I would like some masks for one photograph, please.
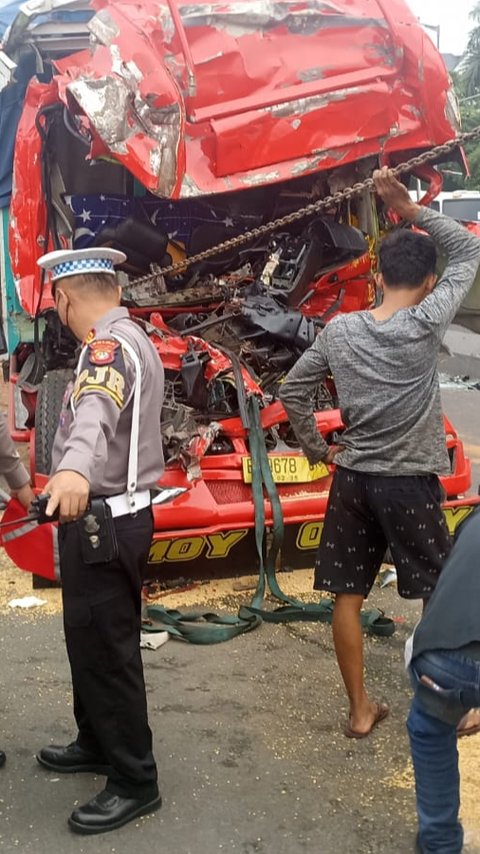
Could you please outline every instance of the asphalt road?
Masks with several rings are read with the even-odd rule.
[[[172,640],[156,652],[146,651],[144,658],[151,720],[164,800],[160,813],[105,836],[81,838],[71,834],[65,821],[72,808],[102,787],[102,780],[87,774],[62,776],[40,769],[33,756],[43,744],[69,741],[73,733],[68,669],[64,651],[60,616],[3,615],[0,619],[2,666],[2,739],[9,758],[0,773],[0,851],[32,854],[76,854],[80,852],[136,854],[210,854],[227,851],[242,854],[289,854],[355,852],[373,854],[409,852],[413,850],[414,804],[411,783],[404,789],[408,752],[404,727],[409,691],[402,668],[402,646],[416,615],[389,590],[375,591],[375,600],[401,620],[396,636],[389,640],[367,639],[367,673],[374,697],[392,701],[392,715],[368,741],[347,741],[340,730],[347,711],[333,655],[330,627],[309,625],[267,626],[234,641],[213,648],[191,647]]]
[[[367,741],[351,742],[342,735],[346,705],[333,651],[330,626],[305,624],[267,626],[224,645],[202,648],[171,641],[157,651],[144,652],[150,714],[165,806],[157,813],[105,836],[82,838],[70,833],[65,820],[74,806],[87,800],[104,782],[89,775],[56,775],[40,768],[33,757],[42,744],[68,742],[74,734],[68,666],[64,649],[61,614],[0,613],[3,688],[0,700],[2,745],[8,753],[7,765],[0,771],[0,851],[30,854],[152,854],[212,854],[226,851],[241,854],[314,854],[406,854],[413,851],[415,828],[414,798],[405,727],[410,692],[403,670],[403,645],[418,616],[418,606],[400,600],[393,589],[375,589],[371,601],[397,620],[397,633],[389,640],[366,638],[366,675],[373,697],[391,703],[391,716]],[[480,478],[480,392],[453,389],[444,393],[444,404],[473,456],[475,485]]]

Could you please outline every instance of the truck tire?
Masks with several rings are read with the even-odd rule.
[[[59,421],[62,403],[67,384],[74,378],[74,372],[70,369],[61,369],[48,372],[43,379],[37,395],[35,414],[35,471],[41,474],[49,474],[51,467],[51,457],[53,442]]]

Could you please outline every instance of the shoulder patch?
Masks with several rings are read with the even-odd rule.
[[[77,404],[83,396],[92,394],[108,398],[121,410],[124,406],[126,395],[126,368],[122,348],[119,342],[112,338],[93,340],[88,346],[88,358],[84,358],[81,370],[77,377],[72,395],[73,403]]]
[[[113,339],[97,339],[88,344],[89,350],[89,362],[92,364],[101,366],[111,364],[115,361],[116,352],[120,345],[118,342]]]

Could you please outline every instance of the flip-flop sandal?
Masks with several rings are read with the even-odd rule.
[[[389,708],[386,704],[376,703],[377,711],[371,726],[370,729],[365,732],[360,732],[353,729],[350,724],[350,717],[348,720],[344,728],[344,734],[347,738],[362,739],[368,737],[379,723],[386,719],[389,714]]]
[[[395,631],[395,622],[390,618],[386,617],[383,611],[377,608],[373,608],[368,610],[362,610],[360,614],[361,625],[371,634],[383,637],[389,637],[393,635]]]

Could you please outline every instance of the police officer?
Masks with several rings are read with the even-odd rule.
[[[27,510],[34,497],[34,494],[30,485],[30,477],[24,466],[20,460],[18,453],[10,437],[7,422],[3,413],[0,413],[0,473],[5,479],[12,493],[23,505]],[[0,767],[4,766],[6,759],[5,753],[0,750]]]
[[[71,745],[44,747],[36,757],[41,764],[57,772],[93,772],[107,775],[106,788],[70,815],[69,824],[74,833],[89,834],[109,831],[161,805],[148,718],[140,645],[142,575],[146,565],[153,531],[150,493],[164,470],[160,429],[160,417],[163,398],[163,369],[157,353],[144,331],[130,318],[127,309],[120,306],[120,289],[116,282],[114,265],[125,261],[125,254],[106,247],[65,252],[55,251],[43,256],[37,263],[51,274],[52,290],[59,318],[83,344],[74,383],[66,393],[52,452],[52,474],[45,490],[50,495],[46,514],[60,513],[59,540],[66,645],[72,674],[74,713],[79,733]]]

